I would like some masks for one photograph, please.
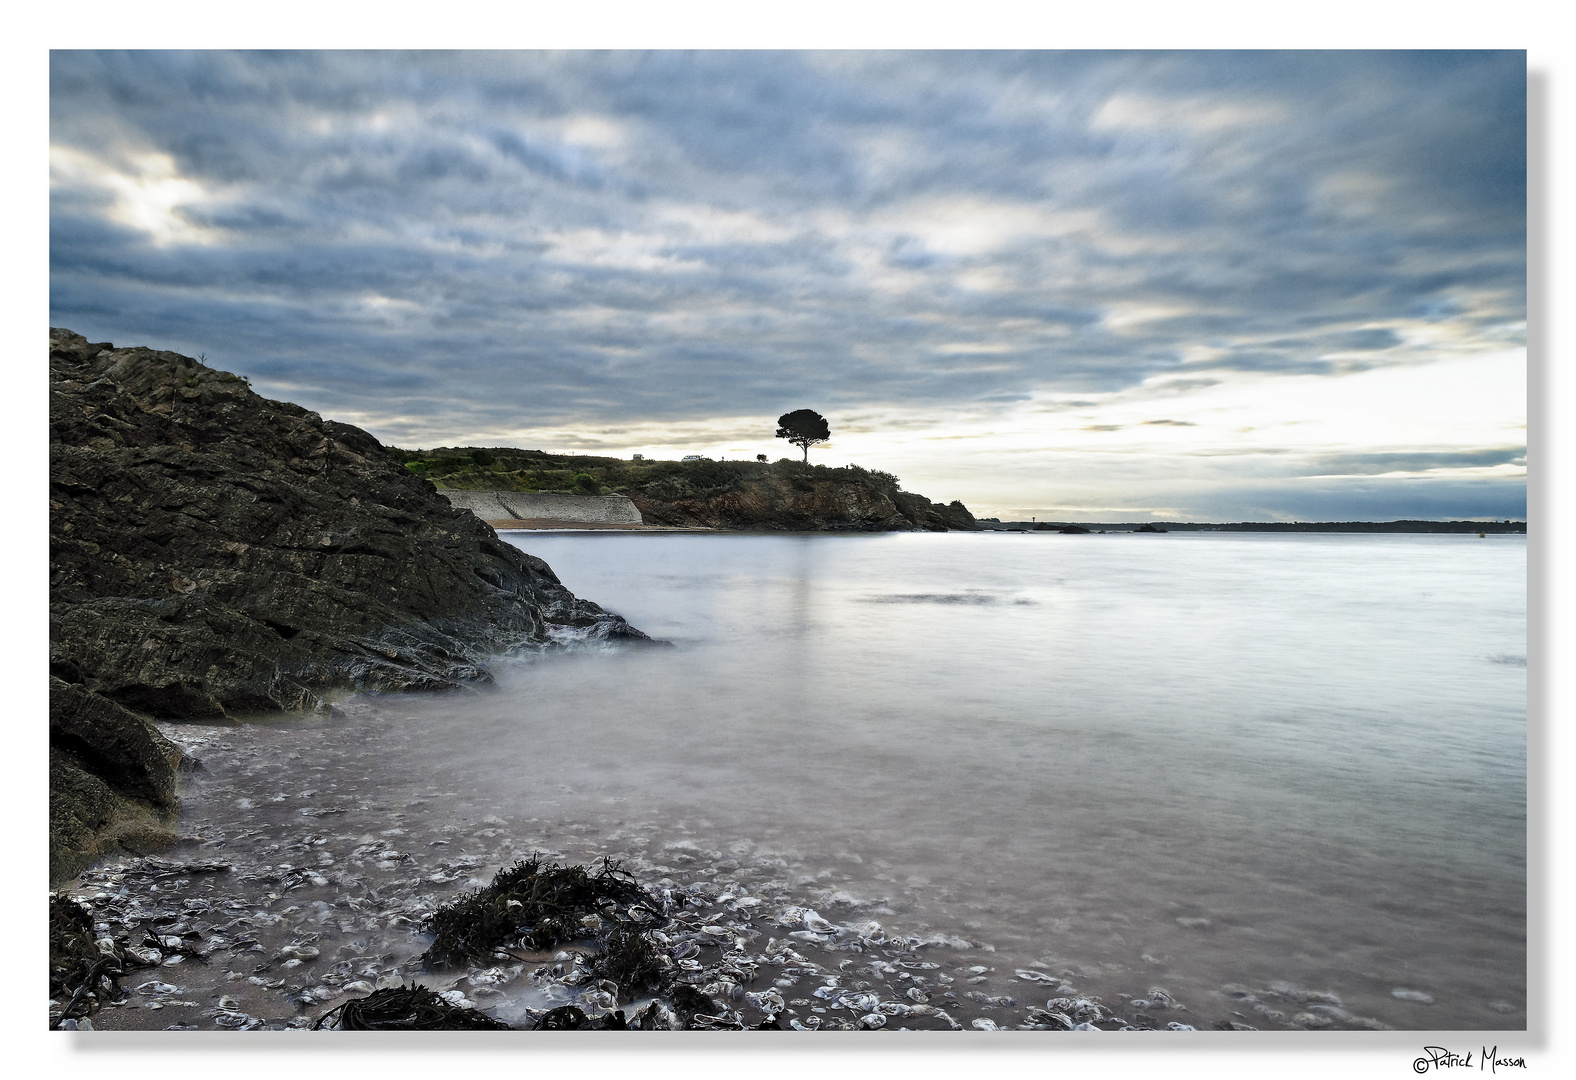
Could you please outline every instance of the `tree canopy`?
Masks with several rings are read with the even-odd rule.
[[[828,423],[823,416],[811,409],[799,409],[779,417],[775,437],[786,439],[803,450],[806,464],[808,459],[809,446],[829,440],[830,432]]]

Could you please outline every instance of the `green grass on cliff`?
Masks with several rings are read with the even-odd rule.
[[[879,490],[890,496],[900,488],[897,476],[852,465],[836,468],[783,458],[774,463],[741,460],[705,461],[628,460],[597,456],[552,454],[541,451],[502,447],[446,447],[427,450],[408,450],[390,447],[388,451],[411,471],[442,488],[576,494],[626,494],[637,490],[665,500],[714,495],[743,488],[751,482],[775,476],[796,484],[831,481],[853,482]]]

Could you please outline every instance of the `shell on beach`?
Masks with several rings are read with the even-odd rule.
[[[1107,1016],[1107,1011],[1099,1002],[1087,997],[1070,998],[1059,997],[1049,1000],[1046,1004],[1046,1011],[1053,1013],[1063,1013],[1070,1017],[1078,1024],[1100,1021]]]

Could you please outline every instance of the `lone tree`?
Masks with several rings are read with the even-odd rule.
[[[803,450],[805,464],[808,459],[809,446],[829,440],[830,432],[828,423],[824,417],[811,409],[801,409],[779,416],[776,437],[786,439]]]

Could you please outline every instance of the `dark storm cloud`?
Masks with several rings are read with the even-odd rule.
[[[786,396],[822,407],[1020,401],[1034,391],[1109,392],[1176,368],[1328,374],[1419,359],[1409,331],[1425,326],[1457,348],[1510,339],[1524,314],[1525,86],[1521,53],[910,54],[906,53],[413,54],[56,52],[53,56],[52,322],[101,338],[194,350],[319,409],[408,417],[429,414],[476,429],[774,413]]]

